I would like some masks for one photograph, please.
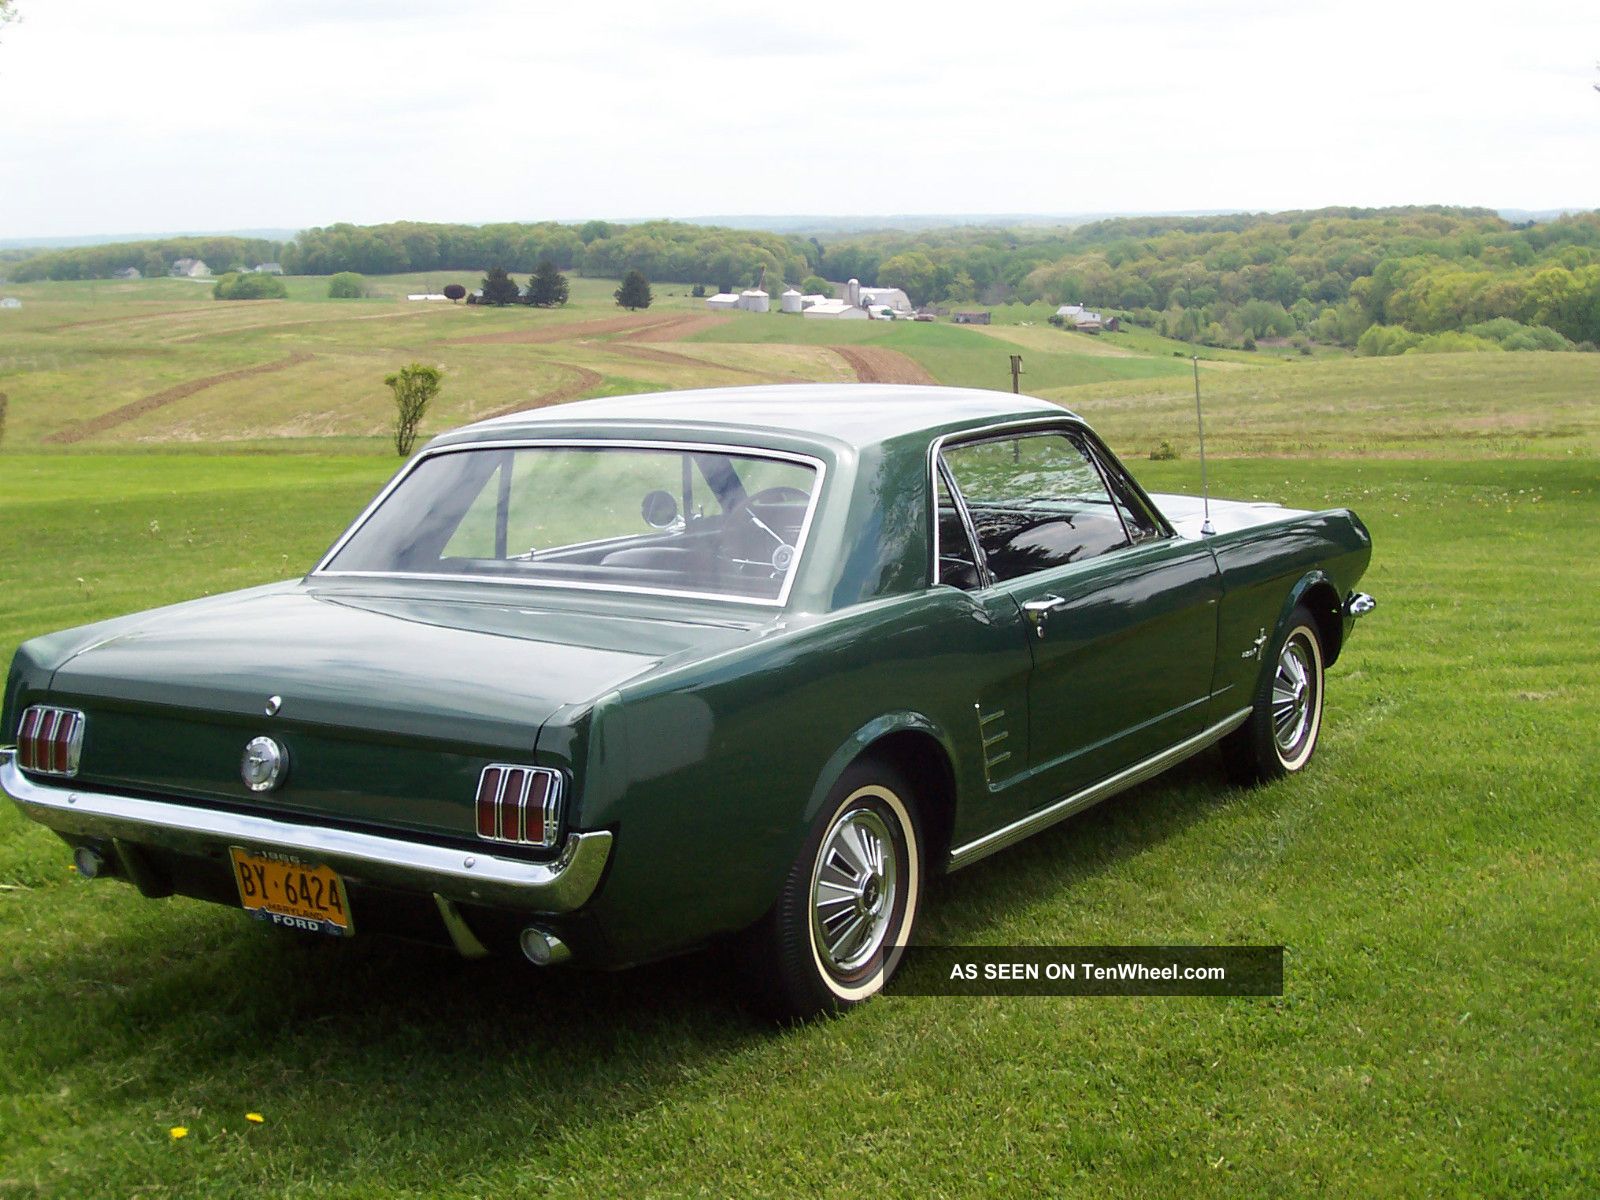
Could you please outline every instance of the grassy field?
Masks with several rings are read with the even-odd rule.
[[[0,805],[0,1196],[1015,1195],[1591,1195],[1599,1174],[1600,856],[1595,850],[1596,594],[1600,584],[1599,356],[1548,354],[1207,365],[1208,431],[1216,493],[1358,509],[1377,544],[1366,587],[1381,600],[1331,674],[1325,740],[1309,774],[1250,793],[1229,788],[1209,755],[934,887],[926,933],[949,944],[1285,943],[1287,993],[1280,999],[936,999],[890,995],[840,1021],[775,1032],[740,1010],[733,968],[713,953],[614,975],[548,973],[371,940],[336,945],[278,936],[233,911],[75,879],[59,841]],[[719,378],[847,373],[826,342],[764,343],[760,316],[693,332],[670,346],[578,333],[552,342],[451,344],[457,337],[614,317],[597,281],[570,314],[405,309],[389,300],[243,307],[298,329],[244,328],[267,318],[180,310],[188,285],[154,280],[157,298],[45,284],[1,327],[13,426],[0,459],[0,518],[18,535],[0,565],[0,652],[46,629],[303,572],[394,466],[379,437],[384,397],[356,395],[409,352],[446,355],[459,394],[478,379],[497,404],[535,371],[581,365],[613,386]],[[1099,343],[1075,357],[1164,368],[1050,388],[1102,428],[1154,490],[1195,488],[1188,363]],[[92,382],[143,362],[152,385],[302,352],[316,353],[300,392],[287,384],[300,365],[207,388],[76,443],[42,439],[98,410]],[[1057,331],[1012,325],[984,331],[895,326],[890,345],[942,379],[939,353],[976,370],[1020,344],[1030,371]],[[228,416],[198,403],[224,387],[233,410],[257,414],[235,453],[195,453]],[[305,426],[326,405],[348,403],[328,440]],[[53,384],[17,359],[58,354]],[[1164,438],[1185,456],[1171,463],[1142,460]],[[636,356],[641,345],[716,366]],[[448,421],[490,398],[457,394]],[[699,311],[673,296],[664,316]]]

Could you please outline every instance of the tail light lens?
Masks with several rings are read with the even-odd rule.
[[[508,764],[491,764],[481,773],[476,800],[476,827],[478,836],[491,841],[548,848],[555,847],[559,838],[564,788],[562,774],[551,769]]]
[[[48,706],[32,706],[24,711],[18,730],[17,762],[21,769],[37,773],[73,777],[78,771],[85,722],[84,714],[80,711]]]

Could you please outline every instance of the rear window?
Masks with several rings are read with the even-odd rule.
[[[810,460],[729,450],[586,445],[466,449],[437,453],[421,460],[329,557],[322,571],[476,577],[626,590],[660,591],[773,602],[786,598],[814,503],[818,471]]]

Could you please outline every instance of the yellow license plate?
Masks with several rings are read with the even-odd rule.
[[[242,906],[252,916],[284,927],[339,936],[354,934],[344,883],[338,874],[330,869],[288,853],[229,848]]]

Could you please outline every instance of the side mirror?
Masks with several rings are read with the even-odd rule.
[[[678,503],[671,494],[665,490],[657,489],[645,495],[641,504],[641,515],[646,524],[657,530],[669,530],[678,518]]]

